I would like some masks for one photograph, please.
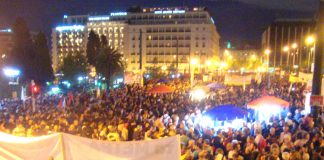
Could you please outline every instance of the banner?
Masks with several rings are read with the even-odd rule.
[[[311,73],[307,73],[299,72],[299,80],[302,82],[307,83],[308,81],[312,81],[313,77],[313,74]]]
[[[180,147],[180,140],[179,136],[175,136],[171,137],[154,140],[137,141],[115,142],[102,141],[80,137],[63,133],[57,133],[52,135],[37,137],[17,137],[4,133],[0,133],[0,160],[4,159],[9,160],[46,160],[50,159],[59,160],[96,160],[100,159],[119,160],[144,160],[159,159],[176,160],[180,159],[181,154]]]
[[[251,83],[252,76],[250,75],[226,75],[225,78],[224,84],[229,85],[241,86],[248,85]]]
[[[42,160],[55,159],[61,160],[63,159],[62,148],[60,137],[59,133],[51,135],[38,137],[18,137],[3,133],[0,132],[0,159],[3,160]]]

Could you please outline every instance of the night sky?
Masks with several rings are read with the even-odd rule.
[[[70,15],[87,14],[107,14],[113,11],[124,11],[131,6],[138,5],[145,7],[172,6],[207,6],[214,19],[219,32],[222,38],[222,41],[228,41],[228,40],[239,43],[245,43],[258,46],[260,41],[263,30],[276,18],[312,18],[314,15],[318,7],[318,0],[0,0],[0,29],[10,27],[17,16],[23,17],[27,22],[30,29],[34,31],[44,31],[49,37],[51,28],[61,23],[64,14]]]

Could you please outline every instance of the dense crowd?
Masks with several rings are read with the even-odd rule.
[[[300,84],[291,85],[287,80],[272,79],[270,89],[265,82],[258,83],[254,82],[245,87],[232,87],[226,86],[221,89],[212,91],[209,97],[201,101],[191,101],[188,91],[189,84],[185,82],[168,84],[176,88],[174,93],[164,94],[155,94],[147,93],[147,87],[141,87],[137,85],[130,85],[103,93],[99,97],[94,93],[77,93],[65,96],[66,105],[62,105],[62,96],[38,96],[37,101],[37,111],[33,112],[29,101],[24,106],[20,101],[10,100],[1,101],[0,124],[0,131],[19,136],[25,136],[29,137],[49,134],[57,132],[63,132],[89,138],[110,141],[124,141],[156,139],[169,136],[180,135],[181,141],[182,159],[223,160],[230,159],[234,160],[241,159],[251,160],[256,159],[291,160],[324,159],[323,122],[319,120],[314,120],[311,115],[302,115],[301,110],[304,100],[304,86]],[[273,95],[290,102],[290,112],[286,116],[272,116],[269,123],[260,122],[251,118],[242,126],[238,129],[230,128],[223,130],[218,130],[212,127],[204,127],[194,121],[196,116],[214,106],[225,104],[233,104],[244,107],[250,101],[263,95]],[[318,121],[316,126],[313,124]]]

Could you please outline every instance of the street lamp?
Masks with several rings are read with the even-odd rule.
[[[289,46],[285,46],[283,49],[284,52],[287,52],[287,65],[289,68],[289,53],[290,47]]]
[[[12,68],[4,68],[3,71],[5,75],[6,76],[12,78],[18,77],[20,74],[20,70]]]
[[[198,60],[196,59],[192,59],[190,63],[193,65],[197,65],[198,64]]]
[[[314,36],[309,36],[305,39],[307,40],[305,41],[307,45],[309,45],[314,44],[315,40]]]
[[[296,56],[298,52],[297,50],[298,50],[297,46],[298,47],[297,43],[293,43],[292,46],[292,47],[294,50],[293,54],[292,52],[293,60],[293,65],[295,65],[295,62]]]
[[[312,58],[311,59],[313,52],[314,49],[312,48],[315,48],[315,37],[311,35],[312,36],[308,36],[305,41],[305,42],[307,46],[308,53],[308,57],[306,58],[308,58],[307,63],[307,70],[310,71],[310,67]]]
[[[167,68],[165,65],[161,67],[162,71],[165,71]]]
[[[228,50],[225,50],[225,56],[229,56],[229,54],[230,54]]]
[[[288,52],[290,48],[288,47],[290,46],[285,46],[283,49],[284,52]]]

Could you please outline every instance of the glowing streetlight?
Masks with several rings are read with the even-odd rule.
[[[207,66],[210,66],[212,64],[210,60],[207,60],[206,63]]]
[[[161,68],[164,72],[167,68],[165,65],[161,67]]]
[[[230,56],[228,55],[230,54],[228,50],[225,50],[224,52],[226,56]]]
[[[285,46],[283,49],[284,52],[288,52],[290,50],[289,46]]]
[[[224,69],[228,67],[228,64],[225,62],[221,62],[220,65],[220,67]]]
[[[198,60],[196,59],[192,59],[191,62],[192,65],[197,65],[198,64]]]
[[[307,40],[305,41],[307,45],[310,45],[314,43],[315,41],[315,40],[314,36],[309,36],[305,39]]]
[[[271,51],[270,49],[266,49],[264,53],[267,55],[268,55],[272,52]]]
[[[293,49],[296,49],[298,47],[297,43],[293,43],[292,46]]]
[[[10,77],[16,77],[20,75],[20,70],[12,68],[4,68],[3,71],[5,75],[5,76]]]

